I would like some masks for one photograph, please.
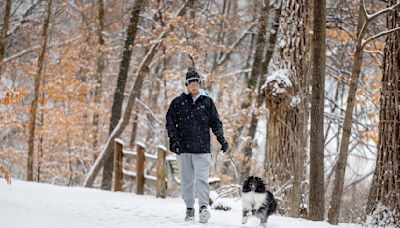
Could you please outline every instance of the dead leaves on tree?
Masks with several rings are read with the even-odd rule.
[[[11,177],[10,173],[8,169],[5,165],[0,165],[0,174],[1,172],[6,180],[7,184],[9,184],[10,186],[11,182]]]

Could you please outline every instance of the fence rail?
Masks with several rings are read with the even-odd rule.
[[[166,153],[166,149],[162,147],[157,147],[157,155],[153,155],[145,152],[145,145],[138,143],[136,145],[136,151],[130,151],[124,150],[124,144],[122,140],[116,139],[114,142],[114,158],[113,191],[122,191],[122,184],[123,174],[131,177],[135,177],[136,183],[136,194],[144,194],[144,184],[148,181],[156,184],[156,196],[158,197],[165,198],[165,194],[167,183],[167,174]],[[123,168],[123,156],[137,159],[136,160],[136,171],[130,171]],[[151,160],[156,163],[156,176],[148,175],[145,174],[144,169],[146,159]]]

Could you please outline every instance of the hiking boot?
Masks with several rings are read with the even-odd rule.
[[[184,220],[187,221],[194,221],[194,219],[195,209],[193,208],[187,208],[186,211],[186,216]]]
[[[201,206],[199,214],[199,222],[202,223],[207,223],[210,218],[210,213],[207,207],[208,206],[202,205],[204,206]]]

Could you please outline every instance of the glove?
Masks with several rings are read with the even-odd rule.
[[[229,147],[228,143],[225,141],[224,142],[222,145],[221,149],[224,153],[228,151]]]
[[[175,142],[171,142],[169,147],[170,151],[179,155],[180,155],[180,154],[177,143]]]

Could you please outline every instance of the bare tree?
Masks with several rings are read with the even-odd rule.
[[[352,67],[351,77],[348,97],[343,125],[343,129],[340,146],[339,157],[335,173],[334,186],[328,216],[328,222],[332,224],[338,224],[339,220],[339,215],[342,195],[343,193],[344,177],[346,169],[352,123],[353,119],[353,111],[355,103],[355,98],[357,90],[357,86],[359,81],[359,76],[361,68],[363,51],[364,46],[369,42],[374,39],[387,34],[396,30],[389,30],[370,37],[368,39],[364,39],[365,33],[366,35],[368,25],[372,23],[379,16],[394,10],[400,6],[400,2],[394,5],[385,9],[372,14],[368,13],[364,5],[364,1],[360,1],[359,14],[357,29],[357,37],[354,55],[354,61]]]
[[[400,225],[400,153],[400,110],[399,106],[400,96],[400,35],[400,31],[387,36],[384,51],[382,87],[380,99],[380,113],[378,150],[375,170],[372,183],[369,194],[366,213],[369,218],[369,222],[375,225],[393,225],[397,227]],[[387,29],[390,30],[400,27],[400,9],[387,14]],[[396,1],[392,0],[388,3],[394,5]]]
[[[311,113],[310,152],[310,182],[309,205],[309,218],[312,220],[320,221],[324,220],[324,155],[324,104],[325,82],[325,63],[326,41],[326,19],[325,12],[326,4],[325,0],[314,0],[313,13],[314,14],[313,21],[313,40],[312,63],[312,76]]]
[[[104,4],[103,0],[97,0],[98,14],[98,27],[97,36],[98,40],[97,53],[98,58],[97,61],[97,67],[95,77],[95,82],[96,82],[94,94],[94,104],[96,108],[95,112],[93,116],[93,150],[96,151],[98,150],[98,143],[99,121],[100,105],[101,97],[101,93],[103,73],[105,66],[105,55],[104,51],[105,45],[103,33],[104,31],[104,19],[105,15]]]
[[[48,32],[48,28],[50,23],[51,12],[52,0],[48,0],[47,15],[44,21],[42,33],[42,46],[40,54],[38,60],[38,67],[35,79],[34,88],[34,99],[31,104],[30,111],[29,131],[28,146],[27,174],[27,181],[33,181],[33,167],[34,145],[35,139],[36,119],[36,115],[39,97],[40,87],[39,89],[42,76],[45,59],[45,54],[47,47]]]
[[[139,16],[145,2],[142,0],[136,0],[132,9],[129,24],[127,30],[127,38],[126,38],[119,70],[117,84],[115,89],[110,122],[110,127],[109,134],[111,134],[121,117],[122,113],[122,107],[124,98],[125,84],[126,84],[131,57],[135,40],[139,22]],[[112,156],[112,148],[107,151],[103,171],[103,175],[101,189],[111,190],[113,165]]]

